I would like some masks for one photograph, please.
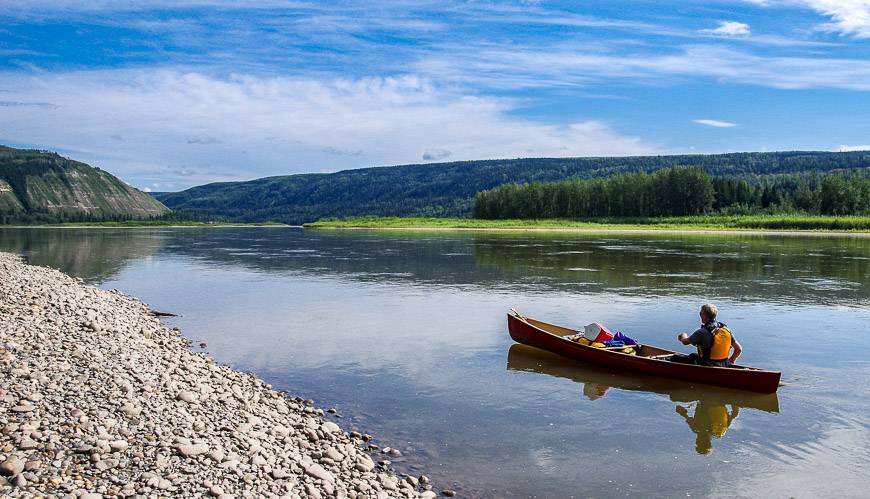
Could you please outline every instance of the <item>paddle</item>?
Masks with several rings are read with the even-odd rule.
[[[522,315],[514,308],[511,308],[510,311],[517,317],[522,320],[527,322],[527,319]]]

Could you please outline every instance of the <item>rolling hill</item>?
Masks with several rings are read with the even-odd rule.
[[[230,221],[247,222],[277,221],[296,224],[325,218],[372,215],[387,216],[470,216],[474,194],[506,183],[545,182],[574,178],[604,177],[620,173],[642,171],[648,172],[673,166],[700,165],[712,175],[753,179],[772,174],[848,170],[870,167],[870,151],[859,152],[788,152],[630,157],[574,158],[539,158],[469,161],[356,169],[327,174],[305,174],[270,177],[244,182],[213,183],[173,193],[153,193],[155,197],[173,210],[225,218]]]
[[[114,219],[145,219],[166,214],[170,211],[161,203],[150,196],[128,185],[107,172],[80,162],[65,158],[55,153],[32,150],[17,149],[0,146],[0,222],[47,222]]]

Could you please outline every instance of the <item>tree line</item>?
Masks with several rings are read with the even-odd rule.
[[[703,167],[710,175],[745,179],[754,185],[758,177],[774,174],[790,174],[813,171],[826,172],[833,170],[864,169],[870,167],[870,152],[781,152],[777,153],[743,153],[712,155],[575,158],[534,158],[486,160],[357,169],[327,174],[307,174],[267,178],[250,181],[209,184],[174,193],[156,193],[152,195],[172,209],[214,214],[232,221],[254,221],[273,220],[296,224],[326,218],[339,218],[359,216],[439,217],[467,217],[472,214],[475,193],[509,183],[555,182],[571,179],[607,178],[619,174],[641,172],[649,173],[674,166],[695,165]]]
[[[711,213],[799,213],[833,215],[849,215],[870,214],[870,177],[866,172],[791,174],[771,175],[750,180],[730,177],[712,177],[704,168],[697,166],[677,166],[651,172],[626,173],[598,179],[576,179],[545,183],[508,184],[476,193],[472,216],[484,219],[520,219],[683,216]]]
[[[154,215],[146,217],[123,214],[113,214],[97,215],[78,212],[51,212],[43,210],[36,210],[28,212],[5,212],[0,209],[0,225],[28,225],[74,223],[121,222],[177,222],[182,223],[186,222],[219,223],[224,222],[224,218],[211,215],[185,212],[169,212],[162,215]]]

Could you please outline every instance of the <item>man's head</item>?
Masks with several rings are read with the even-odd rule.
[[[701,306],[700,313],[700,317],[703,323],[707,323],[715,320],[717,316],[718,312],[717,307],[713,304],[705,304]]]

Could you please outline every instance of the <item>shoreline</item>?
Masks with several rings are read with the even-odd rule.
[[[840,237],[870,237],[870,232],[850,231],[773,230],[755,229],[679,229],[663,228],[659,229],[613,228],[555,227],[551,228],[539,227],[507,227],[503,228],[487,227],[378,227],[356,226],[341,227],[319,226],[303,226],[307,230],[344,230],[377,231],[466,231],[492,232],[541,232],[574,233],[656,234],[682,234],[780,236]]]
[[[162,324],[145,303],[115,290],[105,291],[52,269],[25,264],[18,255],[0,252],[0,411],[0,497],[52,496],[86,498],[148,496],[274,497],[305,498],[348,497],[352,499],[381,497],[432,498],[438,496],[425,476],[398,475],[384,459],[376,464],[367,451],[371,436],[345,432],[309,401],[279,392],[253,374],[239,372],[217,363],[205,353],[193,352],[179,330]],[[385,448],[383,458],[402,454]]]

